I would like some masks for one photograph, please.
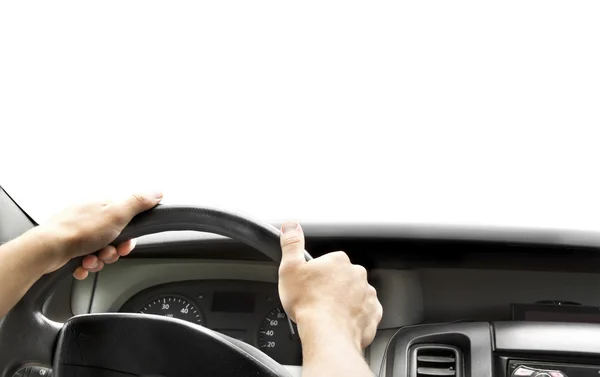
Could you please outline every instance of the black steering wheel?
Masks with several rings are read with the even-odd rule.
[[[182,376],[233,377],[278,377],[289,376],[289,372],[282,366],[254,347],[209,329],[177,319],[151,315],[122,313],[87,314],[73,317],[64,324],[54,322],[43,315],[42,308],[61,280],[67,278],[81,262],[79,258],[71,261],[62,268],[41,278],[5,317],[0,324],[0,363],[1,377],[11,377],[21,366],[29,364],[52,365],[53,377],[129,377],[133,376],[160,377]],[[128,239],[166,231],[193,230],[223,235],[252,246],[277,262],[281,260],[280,233],[275,227],[240,214],[211,208],[160,205],[135,217],[114,242],[116,244]],[[310,260],[311,256],[305,251],[305,259]]]

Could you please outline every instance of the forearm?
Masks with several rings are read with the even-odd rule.
[[[48,269],[48,265],[52,262],[54,247],[50,238],[44,232],[37,228],[27,232],[21,236],[1,246],[0,247],[0,318],[7,314],[10,310],[23,296],[27,291]]]
[[[370,370],[357,343],[349,336],[335,327],[333,323],[329,325],[325,323],[321,323],[299,328],[300,335],[302,340],[303,356],[303,377],[372,377]]]

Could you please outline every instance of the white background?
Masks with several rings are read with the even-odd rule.
[[[267,220],[297,219],[302,221],[419,222],[600,229],[599,131],[600,117],[600,1],[297,1],[78,1],[1,2],[0,13],[0,184],[40,222],[66,205],[80,200],[118,196],[137,190],[163,190],[166,203],[217,205],[242,210]]]

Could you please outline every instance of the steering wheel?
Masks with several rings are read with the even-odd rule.
[[[53,377],[127,377],[136,376],[157,377],[186,376],[235,377],[289,377],[289,371],[256,348],[210,329],[181,320],[154,315],[121,313],[88,314],[73,317],[63,324],[48,319],[42,312],[43,305],[54,291],[60,281],[68,277],[81,262],[81,258],[76,258],[60,269],[41,278],[5,317],[0,324],[0,377],[10,377],[22,366],[28,364],[52,365]],[[281,261],[280,232],[275,227],[240,214],[211,208],[160,205],[135,217],[113,243],[117,244],[128,239],[166,231],[191,230],[214,233],[232,238],[255,248],[277,262]],[[305,251],[306,261],[313,258]]]

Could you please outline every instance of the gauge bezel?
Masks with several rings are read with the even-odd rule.
[[[193,322],[183,319],[175,317],[169,317],[186,321],[187,322],[197,324],[202,326],[206,326],[206,317],[200,306],[197,302],[184,295],[180,294],[161,293],[148,298],[143,305],[139,306],[137,311],[142,314],[153,315],[159,315],[161,314],[145,313],[144,314],[143,309],[153,302],[157,301],[162,298],[177,298],[181,299],[190,304],[196,309],[201,319],[200,321]]]
[[[284,322],[284,328],[288,329],[288,315],[281,304],[280,304],[273,307],[262,316],[256,327],[255,336],[255,347],[270,357],[274,357],[265,352],[265,348],[261,348],[260,339],[260,332],[267,318],[270,314],[278,309],[285,314]],[[298,337],[297,343],[301,350],[301,343]],[[302,359],[300,359],[300,364],[301,366]],[[295,330],[297,331],[297,326],[295,326]],[[295,365],[294,363],[290,365]]]

